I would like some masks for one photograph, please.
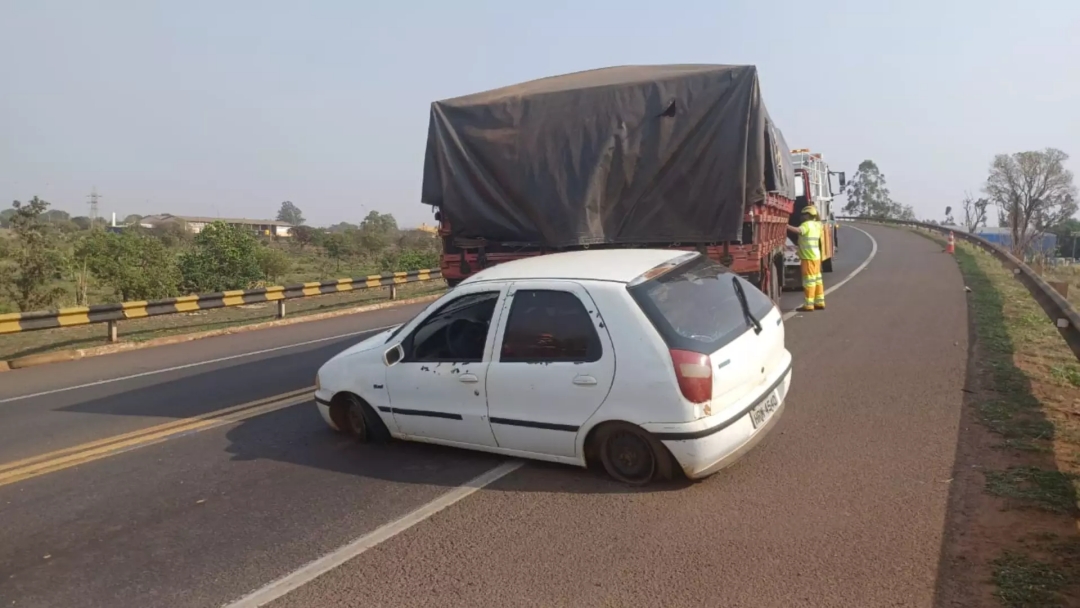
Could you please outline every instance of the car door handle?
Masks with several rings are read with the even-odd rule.
[[[591,376],[578,376],[574,378],[573,383],[580,386],[593,386],[597,384],[597,380]]]
[[[459,376],[459,381],[463,383],[474,383],[478,382],[478,376],[471,374],[463,374]]]

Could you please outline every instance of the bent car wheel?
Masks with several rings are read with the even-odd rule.
[[[350,396],[343,404],[342,418],[345,431],[353,435],[363,442],[381,442],[389,438],[389,431],[375,412],[367,403],[360,399]]]
[[[597,437],[600,459],[606,472],[616,480],[632,485],[644,485],[652,481],[662,467],[660,460],[667,453],[659,454],[654,445],[654,440],[641,430],[630,424],[611,423],[600,430]]]

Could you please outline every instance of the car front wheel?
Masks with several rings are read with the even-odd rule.
[[[352,395],[348,395],[337,398],[332,406],[331,414],[337,426],[345,432],[357,438],[362,442],[380,442],[389,439],[390,435],[388,430],[382,420],[366,402]]]

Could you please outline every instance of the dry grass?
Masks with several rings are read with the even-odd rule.
[[[974,516],[974,534],[984,536],[979,544],[992,556],[987,566],[997,600],[1006,607],[1080,606],[1080,536],[1077,531],[1080,460],[1080,365],[1050,320],[1026,290],[992,255],[964,243],[957,244],[956,258],[971,294],[969,306],[976,334],[975,383],[978,389],[971,400],[978,418],[999,440],[984,457],[985,492],[997,498],[990,505],[999,512]]]

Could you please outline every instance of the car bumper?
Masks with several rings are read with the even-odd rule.
[[[778,379],[771,383],[769,388],[746,405],[737,416],[716,426],[702,430],[691,427],[682,431],[673,429],[671,425],[664,425],[664,430],[655,434],[669,450],[688,479],[699,479],[711,475],[732,464],[759,443],[778,422],[786,406],[786,396],[791,382],[791,370],[789,366]],[[751,418],[751,411],[775,393],[779,402],[774,411],[755,428]]]
[[[340,430],[334,422],[330,414],[330,401],[333,396],[322,391],[316,391],[315,396],[315,401],[318,410],[325,423],[335,430]]]

